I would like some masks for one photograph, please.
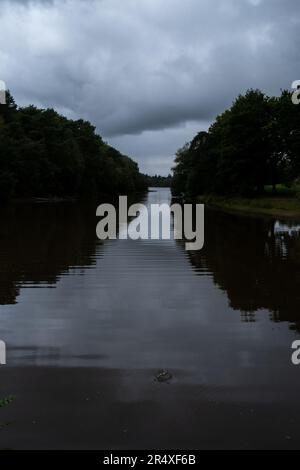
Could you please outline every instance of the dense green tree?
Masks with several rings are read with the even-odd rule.
[[[185,145],[176,152],[174,173],[172,183],[172,192],[177,195],[189,192],[188,181],[191,170],[190,161],[190,146],[187,142]]]
[[[270,114],[270,107],[268,101],[263,93],[251,90],[244,96],[239,96],[229,111],[217,118],[216,122],[211,128],[210,133],[215,136],[215,151],[218,158],[215,189],[221,193],[242,194],[247,195],[256,192],[262,192],[265,184],[267,171],[267,160],[269,152],[269,142],[266,136],[266,126],[268,125]]]
[[[145,175],[146,179],[147,177],[148,186],[151,187],[171,187],[172,177],[170,173],[168,176],[161,176],[156,174],[156,175],[153,176]]]
[[[300,106],[295,106],[292,102],[290,93],[284,90],[279,98],[270,98],[258,90],[249,90],[246,94],[237,98],[231,107],[218,117],[207,132],[201,132],[188,144],[178,151],[176,155],[172,191],[176,194],[184,193],[192,196],[205,193],[230,194],[250,196],[263,193],[265,185],[272,184],[275,192],[277,183],[284,182],[290,182],[300,175]]]
[[[0,200],[8,200],[14,196],[19,197],[80,197],[91,195],[127,193],[146,190],[148,180],[139,172],[138,165],[132,160],[107,144],[102,139],[95,131],[95,127],[88,122],[82,120],[74,121],[60,115],[52,109],[39,109],[34,106],[18,109],[9,91],[6,104],[0,106]]]
[[[280,178],[283,182],[290,183],[300,175],[300,106],[292,103],[291,94],[287,91],[283,91],[280,97],[271,99],[272,107],[273,105],[272,122],[270,136],[273,144],[272,149],[272,158],[275,159],[277,175],[277,182]]]

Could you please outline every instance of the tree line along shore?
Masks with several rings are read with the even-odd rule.
[[[20,198],[31,198],[51,200],[76,199],[106,195],[127,194],[146,191],[148,187],[171,187],[173,196],[182,196],[228,209],[265,213],[272,215],[300,215],[300,106],[293,104],[290,91],[283,91],[279,97],[269,97],[259,90],[250,90],[244,95],[240,95],[233,103],[231,107],[218,116],[208,130],[199,132],[194,139],[177,151],[172,176],[150,176],[141,173],[136,162],[107,144],[89,121],[68,119],[52,109],[39,109],[33,106],[18,108],[10,92],[6,92],[6,104],[0,106],[0,203]]]
[[[140,173],[137,163],[130,158],[109,145],[97,134],[93,125],[87,121],[81,120],[70,120],[51,109],[39,109],[34,106],[18,108],[11,94],[7,91],[6,98],[6,104],[0,106],[0,201],[8,201],[14,198],[80,198],[91,196],[107,195],[145,191],[148,186],[148,177]]]
[[[240,95],[234,102],[231,107],[218,116],[207,132],[199,132],[191,142],[177,151],[171,189],[174,195],[182,195],[225,208],[247,211],[283,215],[300,215],[300,106],[293,104],[291,93],[283,90],[279,97],[269,97],[259,90],[250,90],[244,95]]]

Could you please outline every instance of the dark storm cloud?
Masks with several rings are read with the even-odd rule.
[[[22,105],[31,102],[41,106],[52,106],[71,117],[84,117],[96,123],[100,133],[140,160],[142,168],[151,168],[150,162],[157,162],[157,168],[165,172],[170,164],[170,158],[178,142],[177,136],[182,137],[182,142],[193,137],[195,131],[206,126],[220,112],[231,103],[235,96],[251,87],[258,87],[271,94],[278,94],[281,88],[289,88],[293,80],[299,79],[300,62],[299,41],[300,6],[298,0],[65,0],[2,0],[0,10],[1,19],[0,42],[0,78],[4,79]],[[160,151],[154,143],[153,139],[163,144]]]
[[[55,1],[53,0],[8,0],[12,3],[26,4],[27,5],[31,3],[52,3]],[[2,0],[5,1],[7,0]],[[60,0],[63,1],[65,0]]]

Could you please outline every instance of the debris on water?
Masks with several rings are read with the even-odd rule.
[[[156,381],[161,382],[163,382],[168,383],[173,377],[171,373],[167,370],[159,370],[155,377]]]

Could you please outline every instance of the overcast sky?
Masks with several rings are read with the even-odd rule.
[[[0,79],[5,81],[20,105],[32,103],[42,107],[52,107],[72,118],[85,118],[94,123],[105,140],[136,160],[143,172],[167,174],[171,167],[176,149],[191,139],[199,130],[206,129],[215,116],[227,107],[238,94],[251,87],[261,89],[270,94],[280,94],[280,88],[290,88],[293,81],[300,78],[300,0],[0,0]]]

